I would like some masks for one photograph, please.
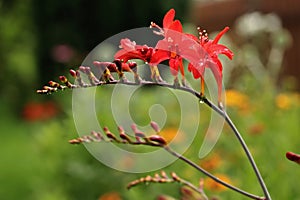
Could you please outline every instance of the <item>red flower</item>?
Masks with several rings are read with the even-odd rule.
[[[225,27],[216,37],[214,40],[209,40],[207,34],[204,30],[199,32],[200,35],[198,39],[195,36],[189,35],[188,36],[196,41],[199,45],[194,46],[193,49],[194,52],[193,55],[190,53],[186,55],[190,63],[188,67],[188,70],[193,73],[195,79],[201,78],[202,82],[205,83],[203,79],[205,68],[210,68],[217,82],[218,88],[218,92],[219,102],[221,101],[222,83],[222,64],[217,56],[220,54],[225,54],[229,59],[233,59],[233,54],[231,50],[230,50],[225,46],[218,43],[220,39],[229,29],[229,27]],[[201,87],[202,94],[204,93],[204,83]]]
[[[126,63],[128,60],[135,59],[140,59],[147,63],[150,63],[151,57],[152,57],[153,49],[152,47],[148,47],[147,45],[137,45],[135,41],[131,41],[130,39],[126,38],[125,39],[121,39],[120,44],[120,48],[123,48],[117,52],[114,57],[115,59],[119,59]]]
[[[199,31],[200,36],[198,38],[190,34],[183,33],[181,21],[177,20],[174,20],[176,10],[172,9],[165,14],[163,21],[163,28],[160,27],[152,22],[151,27],[158,28],[158,31],[154,31],[154,33],[164,36],[163,40],[159,40],[155,48],[149,47],[146,45],[138,45],[134,42],[126,38],[121,40],[120,45],[121,49],[115,55],[115,59],[120,59],[126,62],[131,59],[140,59],[147,63],[151,66],[152,77],[160,77],[156,66],[164,60],[169,60],[169,64],[172,74],[177,77],[179,69],[181,73],[184,81],[184,77],[183,58],[189,61],[188,70],[193,73],[195,79],[201,78],[201,94],[204,94],[204,76],[205,68],[210,68],[216,80],[218,87],[218,94],[219,102],[221,102],[222,82],[222,64],[217,56],[220,54],[224,54],[231,60],[234,54],[225,46],[218,43],[220,39],[229,29],[228,27],[224,28],[216,37],[214,40],[208,39],[207,33],[203,31]]]
[[[171,73],[175,76],[177,76],[178,72],[179,69],[181,73],[184,78],[184,70],[183,65],[182,58],[180,55],[181,48],[188,48],[188,46],[183,43],[183,40],[184,34],[182,34],[182,25],[180,21],[178,20],[174,20],[175,15],[175,11],[176,10],[172,9],[168,11],[164,17],[163,22],[163,28],[161,28],[157,25],[155,23],[151,23],[151,27],[155,27],[159,29],[160,32],[154,32],[165,37],[163,38],[165,39],[159,40],[155,48],[156,50],[153,55],[151,61],[152,63],[156,65],[165,60],[169,60],[169,64],[171,71]]]
[[[160,75],[156,64],[153,64],[151,60],[153,55],[154,50],[155,51],[152,47],[148,47],[147,45],[137,45],[135,41],[131,41],[130,39],[126,38],[125,39],[121,39],[120,44],[120,48],[123,48],[117,52],[114,57],[126,63],[129,60],[134,59],[138,59],[142,60],[146,63],[149,64],[151,72],[151,78],[154,79],[159,82],[163,81]]]
[[[24,119],[31,122],[36,121],[46,120],[54,117],[57,115],[59,111],[57,105],[50,101],[49,102],[41,103],[37,103],[31,102],[26,104],[23,109],[23,113],[22,114]]]

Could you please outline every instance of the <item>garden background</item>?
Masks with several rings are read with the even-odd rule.
[[[232,63],[224,59],[226,96],[228,112],[246,140],[262,173],[273,199],[291,199],[300,200],[299,180],[300,174],[300,167],[285,158],[285,153],[290,150],[300,154],[300,108],[299,53],[299,39],[294,37],[299,29],[299,3],[289,0],[284,8],[275,9],[276,1],[270,9],[267,1],[245,1],[239,0],[206,2],[202,1],[157,0],[147,1],[127,0],[98,1],[68,0],[61,1],[15,0],[8,1],[2,0],[0,4],[0,94],[1,130],[0,163],[0,199],[72,200],[77,199],[154,199],[162,193],[179,198],[179,186],[175,184],[164,185],[154,184],[136,187],[128,191],[126,187],[127,183],[145,174],[130,174],[116,171],[102,164],[88,153],[84,146],[75,146],[68,144],[68,140],[78,137],[72,117],[72,92],[68,91],[47,95],[38,95],[35,91],[48,82],[80,65],[87,54],[97,45],[110,36],[129,29],[148,26],[152,20],[160,24],[165,12],[171,8],[176,8],[176,17],[183,21],[185,29],[193,31],[199,25],[205,27],[210,34],[228,25],[232,28],[222,42],[230,47],[236,55]],[[256,193],[261,192],[249,165],[229,128],[225,126],[222,134],[212,153],[202,160],[197,157],[211,111],[204,106],[200,106],[201,118],[197,139],[185,155],[206,169],[240,187]],[[153,103],[157,103],[156,96],[161,95],[163,89],[158,88],[141,92],[139,103],[131,106],[140,113],[136,115],[137,122],[144,124],[149,123],[149,118],[141,114]],[[176,100],[170,103],[167,91],[159,101],[168,112],[168,124],[163,133],[166,138],[172,138],[176,132],[176,126],[180,117],[176,111]],[[178,161],[166,168],[166,171],[176,171],[179,175],[196,183],[202,175]],[[239,195],[220,187],[205,179],[205,188],[210,196],[216,196],[220,199],[242,199]],[[103,119],[108,127],[114,124],[110,115],[109,102],[99,109],[99,118]],[[112,93],[110,89],[100,88],[99,98],[104,98]],[[134,161],[128,161],[125,157],[123,163],[134,165]],[[195,125],[199,122],[192,122],[191,126]]]

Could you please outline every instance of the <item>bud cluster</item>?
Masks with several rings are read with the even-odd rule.
[[[104,84],[109,83],[116,82],[115,78],[113,77],[111,73],[117,73],[119,79],[118,82],[126,82],[127,80],[123,72],[129,72],[134,74],[135,82],[139,84],[142,80],[137,73],[136,66],[138,65],[134,62],[129,62],[125,63],[117,59],[112,62],[106,62],[94,61],[93,64],[94,68],[93,68],[95,72],[92,71],[91,67],[85,66],[81,66],[76,70],[71,69],[69,72],[72,77],[75,78],[75,83],[73,84],[68,80],[66,76],[59,76],[60,84],[54,81],[49,81],[48,85],[44,85],[43,89],[37,90],[37,93],[42,94],[49,94],[55,92],[59,90],[70,89],[85,87],[90,87]],[[88,84],[83,80],[82,75],[86,76],[88,80]]]
[[[110,131],[107,127],[102,128],[104,133],[103,133],[95,131],[91,131],[90,135],[85,135],[81,137],[79,137],[75,139],[69,140],[70,145],[71,144],[77,144],[93,142],[99,142],[103,141],[108,142],[112,142],[126,144],[138,145],[159,146],[163,147],[163,146],[167,145],[167,143],[165,139],[159,135],[157,134],[148,136],[143,132],[139,130],[135,124],[134,123],[131,127],[134,133],[134,137],[133,137],[126,133],[124,129],[120,126],[118,128],[118,136]],[[150,123],[155,126],[154,131],[157,131],[157,125],[154,121]]]
[[[127,189],[129,189],[133,187],[142,183],[168,183],[181,182],[181,180],[177,175],[175,172],[171,172],[171,177],[168,177],[165,171],[161,171],[161,173],[159,174],[157,173],[153,176],[147,175],[146,177],[142,177],[139,179],[135,180],[131,182],[127,185]]]

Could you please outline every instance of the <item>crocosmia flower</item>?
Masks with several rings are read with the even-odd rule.
[[[219,54],[225,54],[229,59],[233,59],[233,55],[232,51],[223,45],[218,43],[220,39],[229,29],[229,27],[225,27],[213,40],[208,39],[208,36],[206,32],[199,29],[199,39],[194,36],[190,35],[188,36],[192,38],[199,44],[193,47],[194,54],[187,54],[188,59],[190,62],[188,68],[189,71],[192,72],[195,79],[201,78],[202,83],[201,86],[201,93],[204,94],[204,79],[203,79],[205,68],[210,68],[216,80],[218,86],[218,90],[219,102],[221,101],[222,83],[222,68],[223,70],[222,64],[218,57]]]
[[[152,28],[158,28],[153,32],[163,37],[163,39],[159,40],[154,48],[146,45],[138,45],[133,41],[132,41],[127,38],[120,40],[120,50],[115,54],[115,58],[123,60],[125,62],[132,59],[139,59],[149,64],[152,73],[152,77],[160,80],[159,71],[158,73],[157,65],[163,61],[168,60],[172,75],[175,76],[175,80],[177,80],[178,71],[180,71],[182,78],[182,82],[185,83],[184,76],[183,58],[189,62],[188,69],[193,75],[195,79],[201,79],[201,95],[204,95],[204,73],[206,68],[210,68],[216,80],[218,88],[218,99],[221,103],[222,87],[222,64],[217,56],[220,54],[225,54],[229,59],[233,59],[233,52],[225,46],[218,43],[220,39],[229,29],[228,27],[224,28],[213,40],[209,39],[207,33],[203,30],[199,30],[199,37],[189,34],[183,32],[182,25],[179,20],[174,20],[176,10],[172,9],[165,14],[163,21],[163,28],[152,22],[151,25]]]
[[[126,38],[125,39],[121,39],[120,43],[120,47],[121,49],[114,55],[115,59],[119,59],[123,61],[123,62],[127,62],[129,60],[134,59],[138,59],[142,60],[147,63],[149,63],[151,59],[153,51],[153,48],[146,45],[137,45],[135,41],[131,41],[130,39]]]
[[[175,14],[175,10],[171,9],[165,14],[163,21],[163,28],[159,27],[159,26],[152,22],[151,27],[159,28],[159,32],[155,31],[154,32],[165,37],[161,40],[159,40],[155,48],[156,50],[152,57],[151,62],[157,64],[165,60],[169,60],[169,64],[171,72],[174,76],[177,76],[179,69],[184,79],[184,70],[183,66],[182,57],[180,56],[180,52],[181,48],[189,48],[183,41],[182,37],[184,36],[181,22],[178,20],[174,20]]]

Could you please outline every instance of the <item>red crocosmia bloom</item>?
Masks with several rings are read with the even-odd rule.
[[[117,59],[121,60],[126,63],[129,60],[134,59],[138,59],[142,60],[150,66],[151,73],[151,77],[152,79],[156,79],[156,81],[161,82],[162,80],[159,73],[157,66],[157,64],[153,64],[151,60],[153,55],[154,50],[155,49],[146,45],[137,45],[135,41],[132,41],[127,38],[123,39],[121,39],[120,44],[120,48],[123,48],[117,52],[116,53],[114,57]]]
[[[126,63],[129,60],[134,59],[138,59],[142,60],[147,63],[149,63],[151,59],[153,52],[153,48],[146,45],[137,45],[135,41],[131,41],[130,39],[126,38],[125,39],[121,39],[120,44],[121,51],[120,49],[115,55],[115,59],[119,59]]]
[[[220,54],[225,54],[229,59],[233,59],[233,52],[223,45],[218,43],[220,39],[229,29],[229,27],[225,27],[213,40],[208,39],[207,32],[199,30],[199,39],[191,35],[186,35],[195,40],[199,45],[193,47],[194,54],[186,54],[187,58],[190,62],[188,68],[189,71],[192,72],[195,79],[201,78],[201,93],[204,94],[204,81],[203,79],[205,68],[210,68],[216,80],[218,87],[218,94],[219,102],[221,102],[222,82],[222,64],[217,56]]]
[[[169,60],[169,64],[171,72],[174,76],[177,76],[179,69],[184,79],[184,71],[182,59],[180,55],[181,48],[188,48],[188,46],[184,44],[182,38],[185,34],[182,34],[182,23],[178,20],[174,20],[175,14],[175,10],[171,9],[165,14],[163,21],[163,28],[159,27],[159,26],[152,22],[150,27],[155,27],[159,29],[160,32],[154,31],[156,34],[163,35],[165,39],[159,40],[155,48],[156,50],[153,55],[151,61],[152,63],[156,64],[156,65],[165,60]]]

